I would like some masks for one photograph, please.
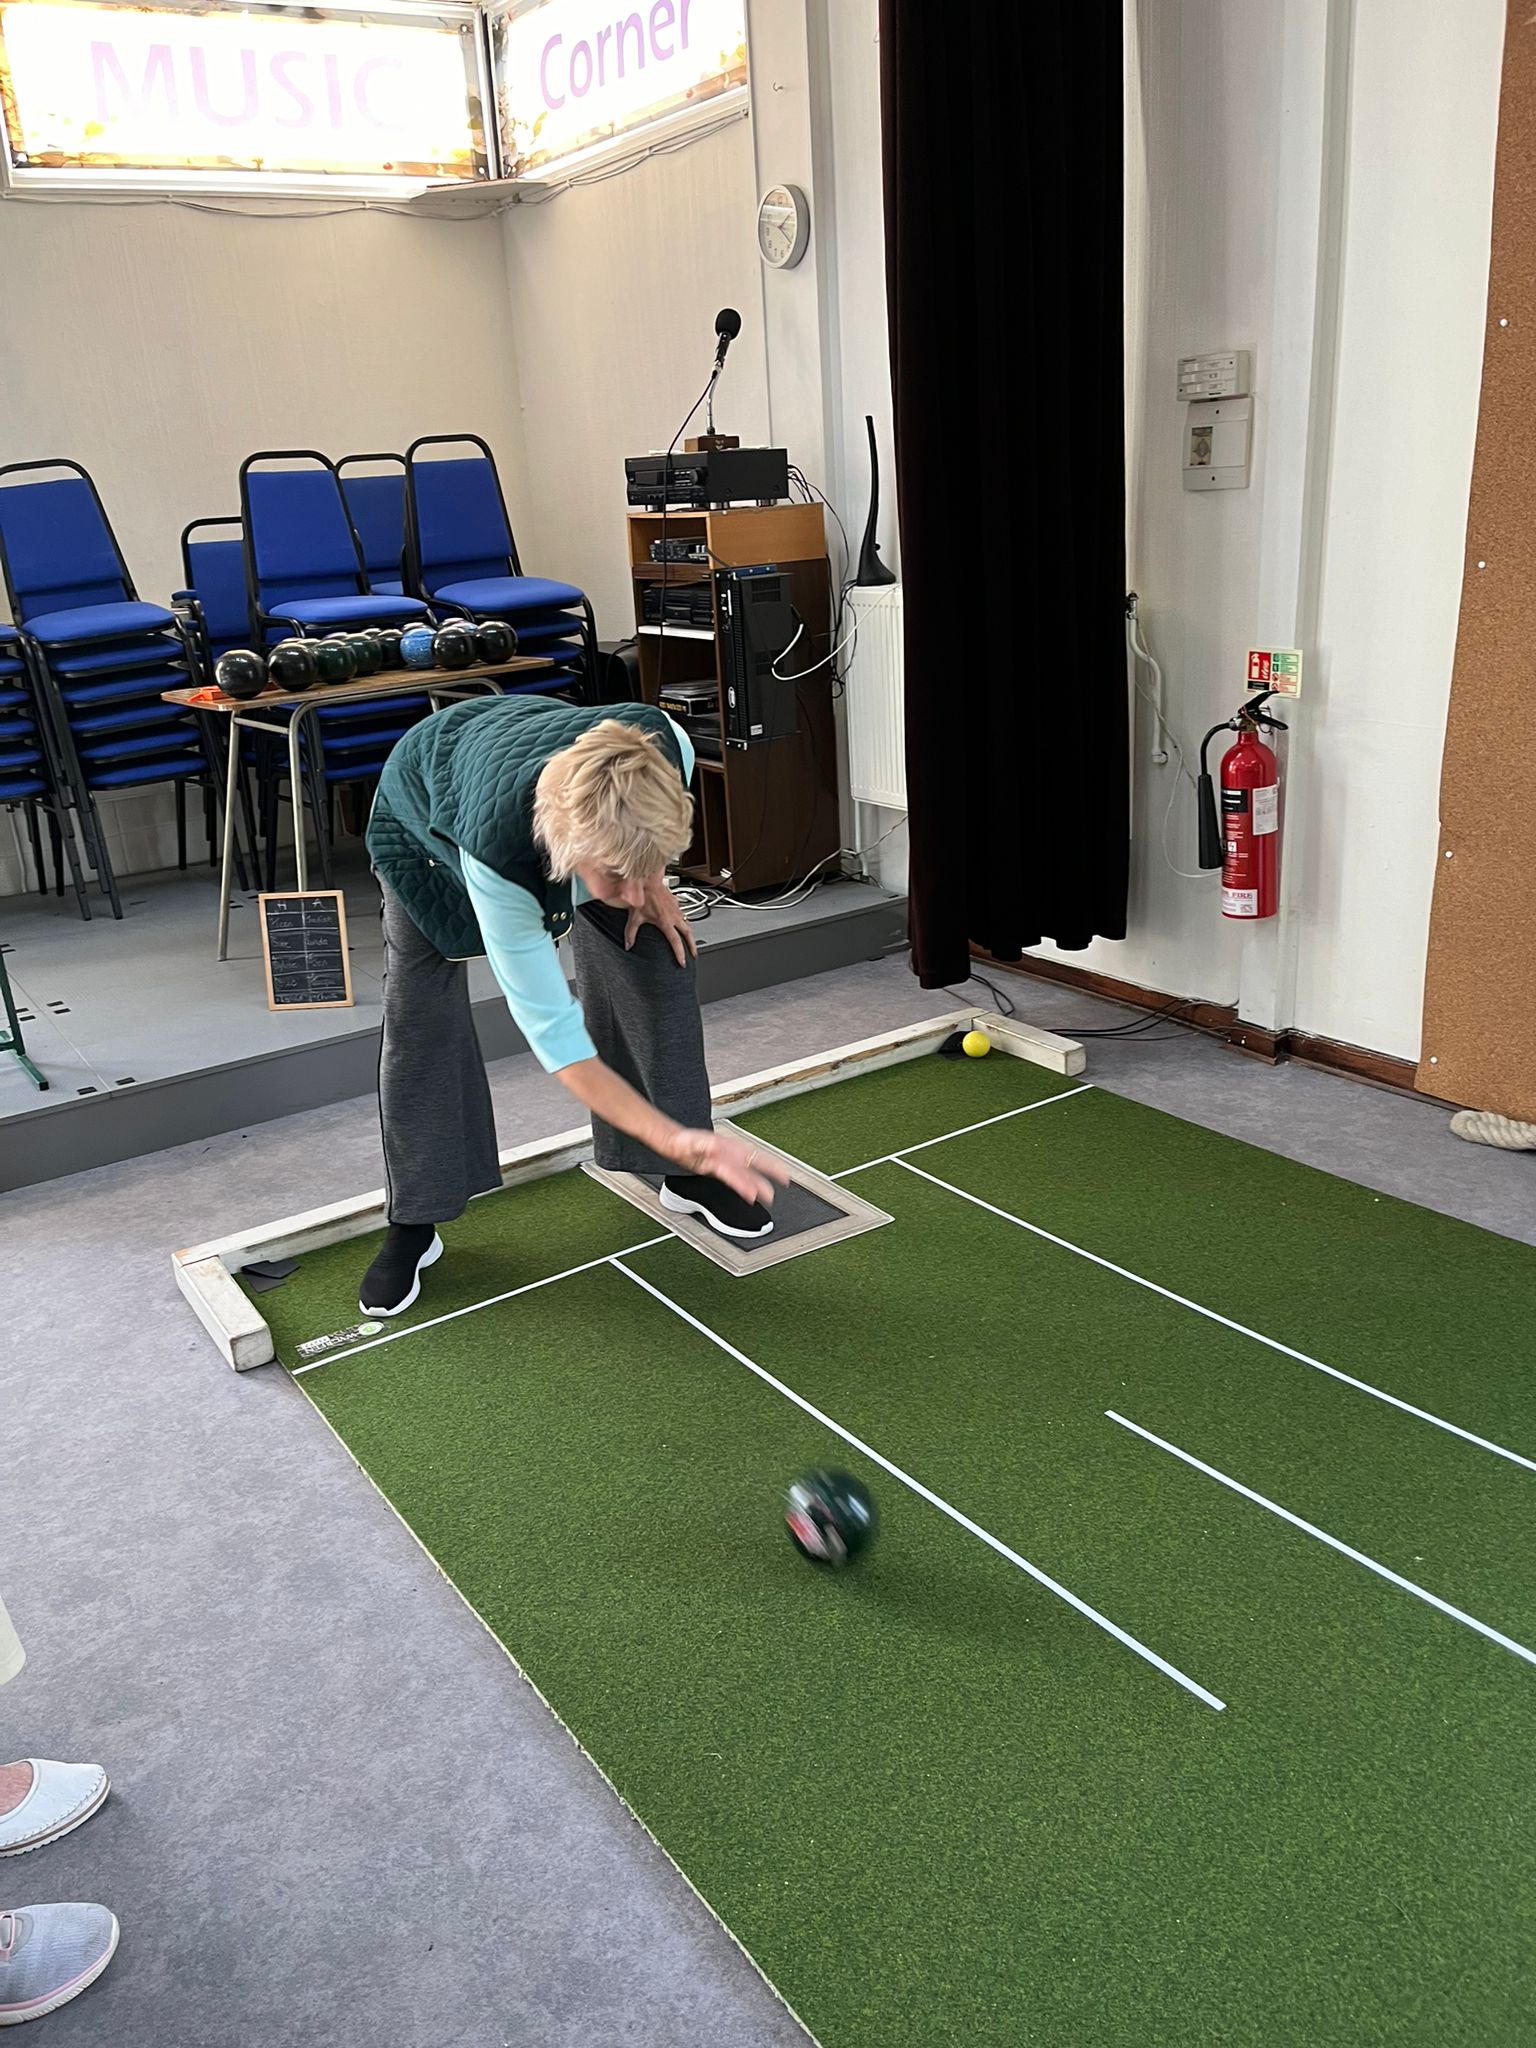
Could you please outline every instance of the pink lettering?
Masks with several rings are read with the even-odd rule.
[[[238,112],[223,112],[213,106],[209,89],[207,52],[195,46],[189,54],[194,100],[200,112],[209,120],[221,126],[239,126],[248,123],[255,117],[258,101],[257,74],[255,51],[246,50],[239,53],[244,102]]]
[[[564,94],[557,96],[550,85],[548,69],[551,56],[563,44],[563,37],[557,34],[548,41],[541,56],[540,69],[540,87],[546,106],[553,110],[558,110],[566,103]]]
[[[593,59],[591,49],[585,41],[579,41],[572,50],[569,69],[569,82],[571,94],[576,97],[584,97],[590,89],[593,75]],[[578,83],[578,62],[582,63],[582,77]]]
[[[297,111],[291,114],[273,113],[278,126],[301,128],[310,124],[315,114],[314,102],[288,74],[288,67],[306,62],[303,53],[296,51],[275,53],[270,62],[270,70],[274,83],[291,98]]]
[[[664,61],[676,54],[676,45],[672,44],[664,47],[661,41],[661,30],[675,27],[675,15],[674,0],[656,0],[650,11],[649,22],[651,48],[657,57]]]
[[[334,54],[329,54],[323,59],[326,78],[328,111],[333,128],[342,128],[343,114],[339,61]]]
[[[626,53],[625,38],[633,29],[635,48],[635,69],[645,69],[646,55],[645,26],[639,13],[631,13],[618,24],[617,71],[619,78],[626,76]]]
[[[173,119],[179,110],[171,49],[168,45],[153,44],[146,53],[143,78],[137,92],[130,82],[114,45],[103,41],[92,41],[91,54],[96,103],[96,119],[103,124],[109,122],[117,111],[108,102],[108,83],[113,83],[121,97],[120,110],[124,112],[150,111],[152,95],[158,92],[161,97],[160,112]]]
[[[398,59],[380,57],[368,60],[359,67],[354,83],[354,96],[359,114],[373,125],[383,128],[397,128],[402,125],[398,111],[399,101],[395,102],[394,111],[380,112],[369,100],[369,88],[374,76],[381,72],[403,73],[403,67]]]

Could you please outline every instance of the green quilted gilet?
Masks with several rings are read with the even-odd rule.
[[[655,738],[681,775],[681,758],[669,719],[654,707],[630,704],[579,707],[536,695],[474,698],[434,713],[407,732],[392,750],[381,775],[366,837],[373,866],[421,930],[447,959],[472,957],[485,950],[459,862],[462,851],[533,895],[543,910],[545,928],[557,939],[571,927],[572,885],[551,880],[533,834],[533,806],[537,779],[548,760],[608,717],[634,724]]]

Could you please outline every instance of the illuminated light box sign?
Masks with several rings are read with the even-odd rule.
[[[473,10],[469,6],[421,12],[386,8],[364,12],[274,6],[247,11],[218,1],[195,9],[91,4],[76,0],[9,0],[0,6],[0,92],[11,163],[19,172],[223,172],[354,178],[471,179],[489,176]]]
[[[544,177],[578,154],[611,142],[657,120],[707,106],[745,88],[747,76],[745,0],[650,0],[630,8],[620,0],[502,0],[490,9],[494,71],[504,171],[507,176]]]

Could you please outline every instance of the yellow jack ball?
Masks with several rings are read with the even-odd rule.
[[[984,1030],[974,1029],[966,1033],[962,1041],[962,1051],[971,1058],[979,1058],[986,1055],[991,1049],[991,1039]]]

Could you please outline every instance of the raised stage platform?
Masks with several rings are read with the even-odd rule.
[[[51,1085],[39,1094],[14,1058],[0,1053],[0,1189],[16,1188],[369,1092],[374,1088],[382,988],[376,888],[360,860],[344,873],[355,1007],[276,1015],[267,1009],[254,895],[234,897],[228,961],[214,959],[218,877],[203,869],[133,879],[125,888],[123,921],[100,915],[86,926],[69,905],[32,896],[0,900],[0,933],[29,1053]],[[747,910],[719,904],[699,925],[701,993],[707,1003],[898,950],[905,940],[905,901],[868,884],[837,879],[797,905]],[[526,1051],[483,960],[470,967],[477,1026],[488,1059]]]

